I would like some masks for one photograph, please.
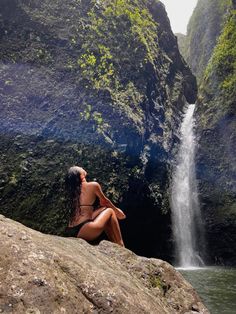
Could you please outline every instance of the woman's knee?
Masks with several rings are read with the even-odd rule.
[[[111,214],[112,215],[116,214],[115,213],[113,209],[109,207],[110,208],[106,208],[104,211]]]
[[[109,219],[115,216],[115,213],[113,209],[109,207],[109,208],[104,209],[102,212],[98,217],[101,216],[106,216],[107,219]]]
[[[113,209],[111,208],[106,208],[97,216],[91,224],[94,228],[104,228],[105,226],[112,217],[113,217],[114,213]]]

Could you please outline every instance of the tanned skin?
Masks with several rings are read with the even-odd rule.
[[[79,200],[79,204],[84,205],[77,209],[72,221],[70,221],[69,226],[70,227],[76,226],[86,220],[90,219],[94,219],[94,220],[85,224],[80,230],[77,237],[89,241],[95,240],[104,230],[107,235],[109,240],[122,246],[124,246],[119,224],[118,219],[121,220],[126,218],[126,217],[122,210],[116,207],[104,194],[99,183],[95,182],[87,182],[86,177],[87,173],[82,167],[78,167],[79,172],[82,183],[81,184],[81,191]],[[93,204],[96,198],[97,196],[100,202],[100,208],[93,210],[93,207],[89,204]]]

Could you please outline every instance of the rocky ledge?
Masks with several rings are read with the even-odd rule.
[[[209,313],[190,284],[170,265],[162,260],[140,257],[128,250],[106,241],[101,242],[99,246],[93,246],[80,239],[62,237],[43,234],[37,231],[30,229],[19,223],[0,215],[0,243],[1,247],[0,266],[0,313],[51,313],[161,313]]]

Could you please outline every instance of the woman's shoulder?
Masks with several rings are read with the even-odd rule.
[[[95,188],[98,187],[100,187],[100,184],[99,183],[95,181],[90,181],[92,182],[87,182],[88,185]]]

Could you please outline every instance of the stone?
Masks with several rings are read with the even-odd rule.
[[[209,313],[190,284],[183,278],[181,274],[168,263],[158,259],[141,257],[136,255],[131,251],[108,241],[102,241],[98,246],[92,246],[82,239],[54,236],[41,233],[0,215],[0,236],[1,254],[0,265],[1,269],[0,276],[1,285],[0,290],[0,312],[37,314],[44,313],[130,313],[151,313],[160,314],[189,313],[197,307],[199,313],[204,314]],[[32,243],[21,241],[22,232],[28,237],[32,239]],[[17,255],[12,254],[11,249],[12,244],[20,248]],[[16,236],[9,238],[5,230],[11,230]],[[44,255],[44,259],[36,257]]]

